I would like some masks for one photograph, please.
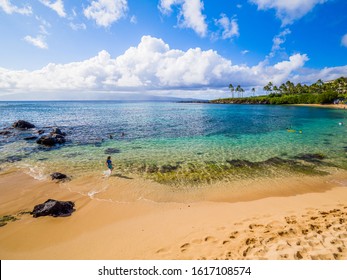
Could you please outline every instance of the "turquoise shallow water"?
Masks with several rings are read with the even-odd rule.
[[[347,168],[347,110],[339,110],[308,107],[286,106],[236,105],[173,103],[157,102],[135,103],[99,101],[101,102],[0,102],[1,121],[0,130],[7,130],[18,118],[32,122],[39,129],[43,129],[48,133],[52,127],[60,127],[67,135],[67,144],[51,149],[44,148],[32,141],[23,140],[25,136],[35,135],[35,129],[23,132],[11,130],[11,135],[0,135],[0,164],[4,167],[14,166],[28,170],[38,177],[45,176],[54,171],[62,171],[81,177],[86,172],[102,172],[106,156],[111,155],[117,170],[123,173],[137,173],[146,177],[164,182],[177,179],[181,180],[194,174],[188,181],[209,181],[209,177],[217,179],[243,173],[248,176],[252,173],[263,173],[274,166],[293,165],[292,159],[307,166]],[[251,167],[249,163],[262,162],[275,157],[288,161],[263,164]],[[302,155],[321,155],[309,160]],[[296,166],[285,171],[291,172],[301,168]],[[296,132],[288,132],[286,128],[292,128]],[[240,162],[235,164],[234,160],[243,160],[240,167]],[[116,150],[106,151],[111,148]]]

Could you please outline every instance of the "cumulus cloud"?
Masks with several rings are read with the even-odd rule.
[[[284,0],[248,0],[257,5],[259,10],[263,10],[276,9],[276,16],[282,21],[282,25],[284,26],[292,23],[296,20],[301,18],[312,10],[316,5],[325,3],[328,0],[290,0],[292,1]]]
[[[221,33],[220,36],[223,39],[230,39],[234,37],[238,37],[240,35],[239,32],[239,27],[236,19],[229,19],[225,14],[221,14],[221,18],[215,21],[216,26],[219,27],[219,33]]]
[[[96,56],[83,61],[66,64],[57,64],[51,63],[41,69],[33,71],[22,70],[18,71],[0,68],[0,91],[5,92],[61,92],[62,96],[68,91],[93,92],[119,92],[139,90],[150,93],[157,92],[163,92],[185,96],[193,91],[205,94],[214,90],[216,94],[227,87],[230,82],[240,84],[243,88],[258,86],[262,87],[270,81],[277,85],[289,80],[300,82],[313,82],[320,78],[324,80],[336,78],[347,74],[347,66],[331,68],[325,68],[321,70],[312,70],[303,68],[309,57],[305,54],[295,54],[284,60],[273,65],[265,60],[254,66],[241,65],[233,64],[230,60],[223,57],[213,50],[202,50],[198,48],[194,48],[184,51],[177,49],[173,49],[161,39],[148,36],[143,36],[138,46],[131,47],[118,57],[112,58],[108,52],[104,50],[99,52]],[[39,40],[28,39],[39,45]],[[305,72],[304,76],[301,72]]]
[[[126,16],[128,9],[128,5],[127,0],[96,0],[91,3],[88,7],[84,9],[84,15],[89,19],[95,20],[96,24],[103,27],[109,27],[115,22]]]
[[[12,4],[10,0],[0,0],[0,7],[5,13],[10,14],[17,13],[19,14],[28,15],[32,14],[32,10],[31,6],[28,6],[28,5],[21,8],[18,7]]]
[[[24,40],[30,44],[41,49],[47,49],[48,47],[47,43],[45,41],[45,37],[41,35],[34,37],[28,35],[24,37]]]
[[[42,4],[48,7],[53,10],[61,17],[66,17],[66,14],[64,8],[64,4],[62,0],[51,1],[49,0],[39,0]]]
[[[341,45],[345,47],[347,47],[347,33],[342,37],[341,41]]]
[[[205,21],[206,16],[201,13],[204,8],[203,2],[199,0],[160,0],[159,8],[162,13],[168,15],[172,13],[172,6],[179,6],[178,25],[181,28],[189,28],[194,30],[200,37],[205,37],[207,33],[207,25]]]

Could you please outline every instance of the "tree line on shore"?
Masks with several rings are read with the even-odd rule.
[[[233,97],[214,100],[211,103],[234,103],[241,104],[239,103],[254,104],[331,104],[335,102],[346,102],[347,98],[347,77],[341,77],[331,81],[324,82],[320,80],[310,85],[303,85],[300,83],[295,84],[289,80],[279,86],[275,85],[271,82],[264,86],[263,90],[269,94],[265,95],[255,96],[255,88],[252,88],[251,91],[253,96],[249,97],[243,97],[244,90],[239,84],[236,88],[231,84],[229,84],[229,88]],[[233,96],[236,93],[238,97]]]

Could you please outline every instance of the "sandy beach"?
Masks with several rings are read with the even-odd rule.
[[[338,109],[347,109],[347,105],[345,104],[294,104],[290,106],[300,106],[317,107],[321,108]]]
[[[322,177],[305,177],[262,180],[242,183],[254,188],[260,184],[259,191],[234,193],[232,189],[221,183],[219,187],[197,189],[191,192],[163,191],[161,185],[141,179],[113,176],[107,179],[93,177],[78,179],[63,183],[56,183],[49,180],[38,181],[26,174],[13,170],[0,175],[0,216],[12,215],[19,219],[0,227],[0,259],[196,259],[328,259],[347,259],[347,176],[345,172]],[[48,217],[33,218],[30,214],[19,214],[20,212],[31,211],[36,204],[42,203],[49,198],[74,201],[76,210],[71,216],[58,218]],[[106,190],[94,194],[83,192],[94,184],[96,188],[108,186]],[[273,187],[271,192],[264,193],[262,186],[271,183]],[[185,196],[185,201],[179,201]]]

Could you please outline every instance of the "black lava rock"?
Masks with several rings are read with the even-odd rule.
[[[27,136],[29,137],[25,137],[24,140],[35,140],[39,137],[35,136]]]
[[[26,121],[22,120],[19,120],[15,122],[12,126],[15,128],[22,129],[26,129],[35,128],[35,125],[32,124]]]
[[[66,136],[66,133],[61,131],[61,129],[59,128],[53,128],[50,134],[53,135],[57,134],[58,135]]]
[[[50,175],[53,181],[54,180],[68,180],[69,178],[68,176],[62,173],[57,172],[50,174]]]
[[[47,146],[53,146],[57,144],[64,144],[66,141],[64,137],[64,136],[57,134],[53,134],[55,135],[46,135],[39,138],[36,142],[38,144],[44,145]]]
[[[51,199],[48,199],[47,201],[41,204],[35,206],[31,214],[32,214],[34,218],[36,218],[42,216],[43,216],[64,217],[69,216],[75,211],[74,207],[75,205],[73,202],[69,201],[59,201]]]

